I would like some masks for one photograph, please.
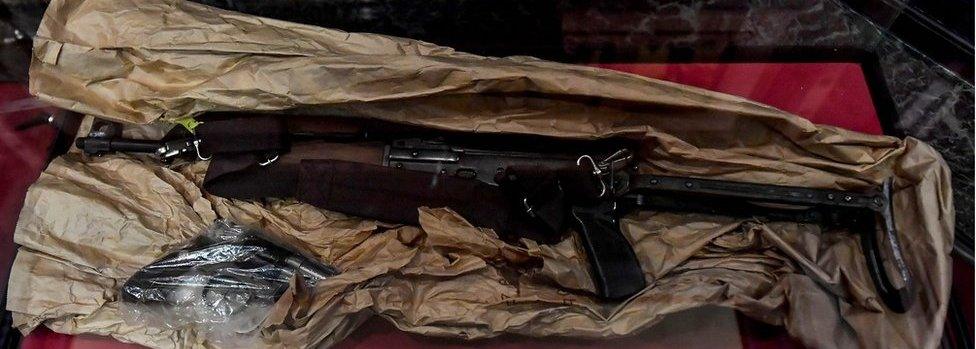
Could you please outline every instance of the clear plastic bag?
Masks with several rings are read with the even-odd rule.
[[[338,274],[336,269],[303,256],[268,240],[261,231],[246,228],[225,220],[218,220],[187,247],[177,250],[142,268],[126,281],[121,289],[122,313],[127,322],[174,329],[190,327],[214,341],[225,341],[255,330],[267,316],[271,308],[288,288],[293,277],[300,277],[300,281],[310,287],[321,279]]]

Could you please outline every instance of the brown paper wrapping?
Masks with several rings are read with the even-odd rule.
[[[709,304],[733,308],[762,321],[783,326],[809,347],[936,347],[941,336],[949,288],[953,217],[947,166],[933,149],[918,140],[866,135],[812,123],[776,109],[736,97],[622,73],[520,57],[481,57],[422,42],[371,34],[349,33],[223,11],[188,2],[152,0],[134,2],[56,0],[51,3],[36,35],[29,90],[44,101],[79,112],[132,123],[172,120],[212,110],[242,110],[370,117],[437,128],[481,132],[535,133],[560,137],[595,138],[621,134],[644,139],[640,172],[836,189],[859,189],[895,177],[895,215],[908,263],[919,285],[919,301],[905,314],[892,314],[877,300],[855,236],[845,231],[821,231],[818,227],[793,223],[763,223],[711,216],[650,212],[633,213],[622,220],[622,231],[632,241],[650,286],[626,303],[602,303],[580,291],[593,287],[572,237],[553,246],[504,244],[491,231],[474,227],[446,208],[420,208],[421,227],[393,227],[288,201],[246,202],[209,196],[199,188],[207,163],[162,165],[122,155],[87,160],[73,153],[55,160],[29,191],[14,239],[21,245],[10,281],[7,304],[22,332],[42,324],[64,333],[96,333],[159,348],[212,346],[190,330],[170,331],[123,323],[118,316],[117,288],[133,271],[195,235],[217,216],[256,226],[307,248],[345,272],[311,289],[288,294],[254,339],[259,347],[304,347],[337,343],[368,317],[379,315],[402,330],[435,336],[479,338],[508,334],[597,338],[624,336],[655,324],[668,314]]]

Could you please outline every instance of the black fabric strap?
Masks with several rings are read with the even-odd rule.
[[[261,166],[260,164],[289,151],[290,145],[286,124],[281,118],[269,116],[257,116],[225,119],[205,120],[195,130],[196,137],[200,140],[199,150],[202,156],[212,157],[203,185],[204,189],[211,194],[223,197],[241,199],[257,199],[267,197],[276,197],[281,198],[294,197],[298,179],[298,169],[296,165]]]
[[[557,242],[570,223],[569,206],[599,197],[599,181],[594,181],[591,168],[585,166],[572,166],[557,171],[540,167],[507,168],[496,180],[498,187],[472,179],[392,168],[375,164],[325,159],[336,155],[334,147],[327,145],[290,154],[289,130],[282,119],[274,117],[247,117],[234,119],[207,120],[196,129],[197,137],[201,140],[200,151],[204,156],[213,156],[203,184],[204,190],[213,195],[234,199],[293,198],[330,210],[392,223],[418,224],[418,207],[449,207],[474,225],[494,229],[504,240],[511,241],[524,237],[544,243]],[[272,156],[280,156],[284,159],[262,166]]]
[[[553,237],[537,236],[540,230],[532,226],[510,203],[510,198],[499,188],[475,180],[458,178],[447,175],[399,169],[383,166],[335,160],[303,160],[301,163],[297,198],[318,207],[383,221],[415,225],[419,224],[417,207],[449,207],[474,225],[493,229],[501,233],[537,234],[531,237],[548,241]]]
[[[256,116],[222,120],[206,120],[196,127],[194,131],[198,139],[202,140],[199,146],[200,154],[205,157],[223,153],[274,153],[281,154],[287,152],[290,147],[289,136],[286,124],[280,117],[264,116]]]
[[[362,163],[323,159],[302,160],[299,164],[279,162],[269,166],[254,165],[254,154],[241,154],[233,156],[220,155],[211,161],[203,188],[210,194],[234,199],[292,198],[326,209],[366,218],[392,223],[418,225],[419,221],[418,208],[423,206],[435,208],[449,207],[476,226],[494,229],[506,241],[514,242],[523,237],[542,242],[553,242],[559,239],[557,232],[539,224],[523,213],[519,207],[512,204],[512,197],[502,189],[476,180]]]
[[[203,184],[204,190],[211,194],[222,197],[248,200],[272,197],[277,198],[288,198],[295,197],[299,179],[299,170],[298,165],[281,163],[270,166],[261,166],[257,163],[263,160],[263,155],[248,153],[240,154],[216,154],[210,163]]]

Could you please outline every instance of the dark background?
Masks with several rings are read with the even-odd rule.
[[[973,2],[965,0],[698,0],[677,2],[646,0],[597,1],[551,0],[526,1],[510,0],[267,0],[261,1],[197,0],[208,5],[257,15],[351,31],[370,32],[418,39],[472,53],[493,56],[527,55],[569,63],[704,62],[748,61],[753,62],[807,62],[836,61],[862,63],[885,133],[918,138],[937,148],[951,168],[956,212],[956,249],[960,259],[972,259],[973,244],[974,102],[973,73]],[[31,41],[47,3],[36,0],[0,0],[0,81],[25,82]],[[972,283],[972,264],[962,264],[969,272],[968,282]]]

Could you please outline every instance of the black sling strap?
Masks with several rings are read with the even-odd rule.
[[[449,207],[476,226],[494,229],[506,241],[514,242],[523,237],[546,243],[557,242],[568,223],[568,202],[562,185],[572,185],[575,193],[581,186],[596,191],[595,186],[587,182],[591,176],[574,171],[561,171],[557,174],[532,168],[506,169],[503,178],[497,179],[501,186],[493,186],[476,180],[394,168],[374,164],[315,158],[293,158],[287,153],[291,149],[288,127],[282,118],[265,116],[206,121],[197,128],[196,135],[201,140],[199,152],[212,158],[203,185],[207,192],[217,196],[237,199],[292,198],[326,209],[387,222],[418,225],[418,207]]]
[[[266,197],[293,198],[298,179],[298,169],[295,165],[275,166],[261,166],[291,149],[286,124],[279,118],[265,116],[261,117],[247,117],[218,120],[207,120],[195,129],[196,136],[201,140],[199,147],[201,155],[212,159],[205,177],[203,186],[206,191],[217,196],[240,199],[256,199]]]

